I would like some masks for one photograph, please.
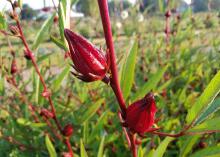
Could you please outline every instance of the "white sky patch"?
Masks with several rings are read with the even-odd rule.
[[[192,0],[184,0],[189,6],[192,2]]]
[[[23,0],[23,4],[27,3],[25,4],[27,4],[34,9],[38,9],[43,8],[44,5],[43,0]],[[9,2],[6,1],[8,0],[0,0],[0,11],[4,10],[2,9],[6,9],[6,10],[10,8]],[[52,0],[45,0],[46,2],[46,6],[53,6]],[[136,1],[137,0],[129,0],[130,2],[134,4]],[[58,3],[58,0],[54,0],[57,6]]]

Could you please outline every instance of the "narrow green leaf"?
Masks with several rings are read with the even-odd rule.
[[[164,154],[166,150],[168,145],[169,145],[170,142],[174,140],[174,138],[170,137],[166,137],[160,144],[156,150],[155,151],[153,157],[163,157],[163,153]]]
[[[127,57],[124,66],[123,64],[123,69],[121,79],[121,86],[123,94],[125,99],[129,96],[132,86],[134,79],[135,70],[135,66],[136,58],[138,50],[138,43],[136,40],[133,44],[133,45]]]
[[[199,135],[194,135],[196,136],[190,136],[185,138],[187,139],[184,139],[184,141],[181,147],[180,153],[180,157],[187,157],[188,154],[192,151],[193,147],[201,136]]]
[[[196,120],[194,124],[196,125],[202,122],[212,115],[220,109],[220,98],[218,98],[215,100],[205,109],[204,110],[200,115],[197,120]]]
[[[95,103],[91,105],[89,104],[90,105],[84,114],[83,114],[81,119],[80,120],[81,125],[82,124],[86,121],[88,120],[94,115],[101,105],[103,103],[104,99],[101,99],[99,100]]]
[[[51,87],[55,93],[58,89],[59,91],[59,87],[60,88],[63,81],[67,75],[68,75],[70,70],[70,66],[66,66],[68,67],[64,68],[62,72],[54,79],[52,83],[52,87]]]
[[[200,156],[205,157],[209,157],[215,155],[220,154],[220,146],[211,146],[213,147],[209,147],[198,151],[191,155],[190,157],[202,157]]]
[[[83,157],[88,157],[87,153],[84,146],[82,139],[80,139],[80,156]]]
[[[220,132],[220,124],[219,126],[220,122],[220,117],[216,117],[218,118],[212,118],[214,119],[207,120],[204,122],[200,124],[195,126],[189,130],[187,131],[190,132],[199,132],[212,130],[216,130]]]
[[[63,41],[54,37],[55,36],[50,36],[51,41],[57,45],[59,47],[65,51],[68,51],[68,49]]]
[[[27,126],[31,124],[31,122],[26,119],[22,118],[18,118],[17,121],[17,123],[23,126]]]
[[[104,146],[105,136],[103,136],[101,140],[101,143],[100,143],[97,157],[103,157]]]
[[[18,4],[21,9],[23,5],[23,0],[18,0]]]
[[[109,111],[108,110],[104,112],[98,120],[94,127],[94,129],[92,129],[92,131],[90,135],[89,136],[88,140],[89,142],[93,140],[94,140],[94,137],[95,139],[97,134],[99,137],[99,133],[102,131],[104,123],[106,122],[109,114]]]
[[[214,77],[208,85],[202,94],[197,100],[196,102],[188,112],[186,119],[187,123],[191,123],[201,112],[205,107],[210,105],[214,99],[218,94],[220,91],[220,70]]]
[[[164,9],[165,11],[164,7],[165,9],[164,4],[164,0],[158,0],[158,4],[160,12],[163,13],[164,13]]]
[[[0,30],[4,30],[8,27],[7,26],[6,20],[4,15],[1,11],[0,13]]]
[[[148,82],[143,85],[144,86],[139,89],[138,90],[132,98],[132,100],[131,98],[132,102],[138,99],[143,97],[149,92],[156,87],[159,82],[163,76],[168,67],[168,66],[163,67],[165,68],[160,69],[157,73],[152,76]]]
[[[61,39],[64,43],[65,40],[64,32],[65,24],[65,5],[64,7],[62,0],[59,6],[58,12],[59,18],[59,28]]]
[[[47,31],[49,31],[49,29],[53,23],[53,21],[55,14],[54,14],[46,20],[37,34],[32,46],[32,49],[35,50],[43,40],[43,38],[44,38]]]
[[[0,93],[3,93],[4,89],[4,79],[0,73]]]
[[[49,153],[50,157],[57,157],[57,155],[54,147],[51,141],[50,140],[48,135],[45,136],[45,141],[47,149]]]

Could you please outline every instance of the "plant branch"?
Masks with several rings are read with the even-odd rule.
[[[125,100],[124,100],[122,92],[120,86],[118,78],[118,72],[116,62],[116,58],[114,48],[113,38],[112,36],[111,25],[108,8],[108,4],[107,0],[98,0],[99,8],[103,26],[107,47],[109,51],[110,59],[110,67],[111,73],[112,75],[110,80],[110,84],[116,96],[120,106],[122,113],[122,117],[124,118],[126,110]]]

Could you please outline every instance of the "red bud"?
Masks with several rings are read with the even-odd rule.
[[[47,98],[51,96],[51,94],[48,90],[44,90],[42,94],[43,97]]]
[[[17,67],[16,60],[14,58],[11,65],[11,74],[15,74],[17,71]]]
[[[72,135],[73,133],[73,126],[71,124],[67,124],[64,128],[63,131],[63,135],[68,137]]]
[[[128,107],[126,111],[125,125],[133,132],[142,134],[146,132],[151,129],[152,125],[154,124],[154,120],[156,111],[156,105],[153,93],[149,93],[142,99],[135,102]]]
[[[69,45],[70,52],[71,58],[74,64],[73,67],[78,73],[73,73],[76,77],[86,82],[90,82],[98,80],[102,80],[105,76],[108,70],[109,66],[108,61],[109,63],[109,58],[105,56],[102,51],[97,48],[85,38],[73,32],[68,29],[65,29],[64,33]]]
[[[72,157],[72,155],[68,152],[63,152],[62,155],[62,157]]]
[[[165,14],[165,17],[168,18],[170,17],[172,13],[171,12],[169,9]]]
[[[48,118],[54,118],[54,114],[50,111],[46,109],[41,109],[40,114],[40,115],[45,117]]]

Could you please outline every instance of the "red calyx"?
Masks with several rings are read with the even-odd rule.
[[[132,131],[139,134],[143,134],[151,130],[154,123],[155,116],[156,110],[156,105],[153,93],[148,93],[144,98],[135,102],[128,107],[126,111],[125,124],[125,126],[129,128]]]
[[[67,124],[64,128],[62,132],[64,136],[70,137],[73,133],[73,129],[74,130],[72,125],[71,124]]]
[[[172,15],[171,11],[169,10],[165,13],[165,17],[168,18]]]
[[[40,115],[49,119],[50,118],[54,118],[54,114],[50,111],[46,109],[41,109],[40,114]]]
[[[97,80],[101,80],[105,77],[107,72],[109,68],[109,57],[106,57],[102,51],[97,48],[85,38],[75,33],[68,29],[65,29],[64,32],[66,38],[68,42],[70,52],[70,56],[72,60],[74,65],[71,66],[75,69],[75,71],[78,73],[72,72],[73,76],[74,75],[78,78],[86,82],[92,82]]]
[[[11,74],[15,74],[17,71],[17,67],[16,60],[14,58],[11,65]]]

